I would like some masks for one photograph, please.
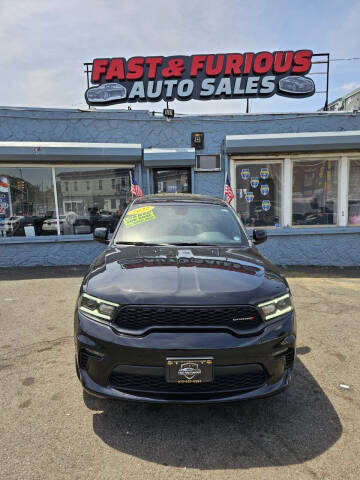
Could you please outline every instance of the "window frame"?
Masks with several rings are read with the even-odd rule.
[[[236,164],[240,162],[246,163],[258,161],[262,161],[269,162],[273,160],[282,161],[283,165],[282,201],[281,204],[283,209],[281,217],[283,221],[280,228],[304,229],[317,228],[357,227],[348,223],[348,195],[350,164],[350,160],[360,160],[359,152],[338,151],[334,152],[286,152],[282,154],[250,154],[246,155],[234,154],[228,156],[230,163],[230,182],[234,192],[236,193]],[[336,223],[329,225],[292,225],[292,192],[293,170],[294,161],[311,161],[316,160],[338,160],[337,208]],[[235,194],[234,205],[235,211],[237,198]],[[277,227],[263,227],[261,228],[272,229]]]
[[[339,153],[335,154],[329,154],[325,153],[321,154],[309,154],[308,156],[304,156],[307,155],[303,153],[299,155],[292,155],[288,157],[291,162],[291,179],[290,181],[291,185],[290,196],[288,205],[289,213],[289,217],[290,221],[289,226],[294,229],[305,228],[305,229],[314,228],[332,228],[340,226],[339,222],[340,212],[341,179],[341,156]],[[332,224],[325,224],[303,225],[295,225],[292,223],[293,213],[293,178],[294,162],[303,162],[307,161],[310,162],[316,160],[322,160],[337,161],[337,190],[336,213],[336,222]]]
[[[345,206],[347,214],[346,217],[346,222],[344,226],[346,226],[351,228],[358,227],[359,229],[360,225],[358,224],[350,224],[349,221],[348,208],[349,202],[349,198],[350,176],[350,170],[351,164],[350,164],[352,160],[360,162],[360,158],[359,154],[353,154],[355,155],[344,156],[344,158],[347,162],[347,175],[345,181],[346,187],[346,191]]]
[[[50,171],[52,183],[54,199],[54,205],[56,214],[56,218],[58,227],[58,232],[60,232],[60,221],[59,216],[56,209],[57,203],[57,199],[55,195],[56,189],[56,184],[54,187],[54,181],[53,170],[52,165],[46,164],[31,163],[27,164],[14,162],[15,163],[0,162],[0,171],[2,167],[5,168],[26,169],[27,168],[49,169]],[[10,217],[14,216],[13,209],[13,205],[11,204],[9,209],[10,211]],[[4,239],[4,238],[8,240],[13,237],[4,237],[0,233],[0,241]],[[11,203],[12,197],[10,187],[10,181],[9,183],[9,198]],[[17,238],[23,238],[23,239],[30,238],[25,236]],[[35,237],[30,237],[31,239]],[[45,235],[42,237],[46,237]]]
[[[57,226],[57,237],[61,237],[60,224],[60,220],[58,198],[57,192],[56,173],[56,168],[77,168],[84,169],[89,168],[110,169],[114,169],[114,168],[123,170],[132,171],[136,168],[136,164],[128,163],[130,164],[121,164],[121,166],[117,163],[88,163],[84,164],[70,163],[72,164],[60,162],[55,164],[50,162],[38,163],[33,162],[25,163],[19,163],[15,162],[11,163],[7,162],[0,162],[0,167],[9,168],[47,168],[51,168],[53,189]],[[52,235],[43,235],[42,238],[51,237],[55,237]],[[25,240],[27,237],[20,237]],[[8,240],[10,237],[4,237]],[[0,244],[2,238],[0,236]]]

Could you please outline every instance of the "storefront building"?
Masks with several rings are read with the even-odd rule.
[[[258,248],[275,263],[285,265],[316,265],[359,266],[360,259],[360,112],[320,112],[308,113],[175,116],[172,120],[146,110],[77,110],[10,108],[2,107],[0,111],[0,266],[65,265],[89,264],[104,248],[92,240],[92,230],[98,226],[107,226],[113,230],[126,205],[130,202],[129,171],[133,172],[144,193],[199,193],[223,198],[225,173],[229,174],[235,198],[232,204],[248,229],[265,228],[270,239]],[[200,143],[194,143],[194,133],[199,133]]]

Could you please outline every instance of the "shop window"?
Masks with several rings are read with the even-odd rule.
[[[115,189],[115,185],[116,187],[115,183],[115,179],[113,179],[115,178],[111,179],[112,187],[112,189]]]
[[[47,230],[47,220],[54,217],[55,211],[54,191],[52,181],[52,173],[50,168],[10,168],[0,166],[0,236],[35,236],[48,235]]]
[[[349,171],[349,181],[348,204],[348,217],[350,225],[360,225],[360,160],[350,160]]]
[[[113,232],[118,219],[118,211],[124,209],[131,200],[131,195],[128,189],[122,189],[116,192],[116,198],[114,198],[113,185],[125,183],[129,177],[129,170],[121,169],[89,167],[79,168],[55,168],[56,176],[59,212],[61,220],[60,225],[61,234],[89,234],[97,227],[107,227]],[[69,185],[68,192],[64,187],[67,181]]]
[[[236,209],[244,224],[248,227],[273,227],[280,226],[281,220],[281,185],[282,163],[278,162],[279,163],[257,162],[236,163]]]
[[[196,170],[211,171],[216,170],[220,170],[221,168],[220,159],[220,155],[197,155],[196,158]]]
[[[317,160],[302,160],[293,162],[293,180],[292,203],[292,225],[332,225],[337,223],[337,200],[338,178],[338,160]]]

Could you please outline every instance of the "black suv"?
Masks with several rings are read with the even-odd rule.
[[[106,228],[95,229],[94,238],[110,245],[92,264],[82,283],[75,314],[76,369],[83,386],[90,394],[127,400],[171,403],[199,403],[233,401],[267,396],[280,392],[289,384],[294,361],[296,334],[295,316],[288,283],[277,269],[253,246],[266,240],[266,232],[254,229],[252,241],[235,212],[225,201],[201,195],[161,194],[138,198],[129,205],[110,240]]]

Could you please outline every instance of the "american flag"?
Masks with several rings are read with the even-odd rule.
[[[143,195],[142,189],[140,187],[136,181],[132,173],[133,172],[130,172],[130,176],[131,190],[130,190],[132,195],[138,197],[142,197]]]
[[[227,173],[226,175],[226,180],[224,189],[224,193],[226,197],[227,203],[228,201],[229,205],[234,198],[234,194],[230,184],[229,178]]]

